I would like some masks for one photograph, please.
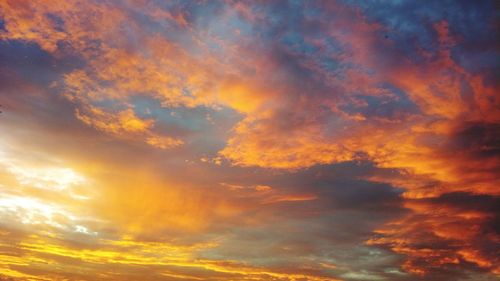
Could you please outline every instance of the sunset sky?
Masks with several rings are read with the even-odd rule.
[[[419,281],[491,281],[500,279],[500,11],[499,1],[349,1],[276,1],[36,0],[0,0],[0,249],[0,281],[154,281],[246,281]]]

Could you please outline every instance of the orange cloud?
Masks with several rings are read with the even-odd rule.
[[[300,42],[292,36],[287,46],[261,45],[244,36],[244,22],[226,31],[223,23],[233,16],[246,19],[255,26],[273,21],[243,3],[231,3],[218,14],[223,20],[214,25],[191,21],[192,14],[141,1],[123,3],[2,1],[0,7],[3,28],[0,39],[35,43],[54,58],[76,56],[83,61],[50,85],[73,105],[75,118],[89,127],[122,140],[141,142],[158,149],[182,148],[159,156],[143,147],[133,157],[114,154],[104,145],[93,152],[109,161],[90,160],[74,152],[82,161],[62,161],[57,165],[35,164],[19,155],[17,162],[0,158],[2,186],[1,213],[9,224],[3,235],[17,247],[3,242],[0,262],[7,276],[23,279],[86,278],[89,273],[102,272],[102,279],[115,280],[135,278],[134,271],[143,266],[156,269],[144,279],[167,278],[215,280],[301,280],[334,280],[321,270],[335,270],[334,266],[323,262],[311,269],[276,269],[205,257],[219,243],[204,233],[221,226],[217,222],[259,225],[268,212],[242,219],[237,216],[255,210],[268,203],[313,201],[321,198],[312,193],[290,192],[265,185],[220,184],[228,189],[213,194],[214,170],[203,170],[210,175],[190,174],[196,168],[162,165],[167,162],[193,163],[192,159],[200,159],[197,148],[180,146],[193,144],[176,133],[162,128],[160,119],[136,111],[135,99],[147,98],[165,108],[209,109],[217,112],[223,109],[234,109],[239,118],[226,139],[217,139],[225,146],[215,153],[214,163],[223,168],[222,157],[234,166],[266,168],[290,172],[318,165],[358,160],[372,161],[376,167],[397,170],[393,175],[370,175],[370,181],[389,183],[405,190],[401,197],[409,214],[377,229],[367,244],[387,248],[406,257],[403,269],[421,276],[443,267],[469,265],[482,270],[499,273],[498,260],[483,246],[498,243],[498,236],[488,228],[497,210],[464,205],[452,194],[493,201],[500,193],[498,147],[500,118],[498,88],[479,73],[469,72],[454,60],[452,49],[461,42],[445,20],[434,23],[436,50],[430,51],[417,44],[418,62],[401,52],[392,41],[381,36],[387,28],[366,18],[359,10],[336,3],[326,3],[322,9],[338,16],[330,21],[307,19],[307,28],[326,30],[319,36],[301,36],[317,50],[287,48]],[[172,241],[174,237],[196,235],[186,248],[180,242],[162,243],[148,240]],[[76,263],[84,263],[84,273],[75,277]],[[339,52],[326,53],[327,46],[336,42]],[[227,40],[217,33],[219,29],[236,37]],[[110,237],[96,239],[92,234],[102,232]],[[91,241],[85,246],[75,242],[80,238]],[[117,275],[105,267],[110,264],[117,267]],[[26,225],[37,225],[41,228],[29,232]],[[314,59],[306,52],[317,52],[322,55]],[[76,148],[61,147],[60,154]],[[212,163],[204,155],[201,161],[208,165]],[[186,177],[185,181],[171,180],[175,177]],[[285,33],[272,36],[288,39]],[[13,238],[17,232],[24,234],[19,239]],[[136,15],[138,6],[145,13]],[[202,273],[189,272],[190,267]]]
[[[377,231],[379,237],[368,240],[368,244],[386,246],[396,252],[408,256],[404,266],[406,270],[420,274],[431,274],[444,266],[450,266],[471,263],[480,268],[494,272],[498,272],[498,258],[488,251],[483,245],[498,243],[498,236],[488,228],[487,224],[494,220],[496,215],[494,211],[495,197],[488,197],[484,195],[474,195],[463,193],[456,193],[443,196],[437,199],[416,199],[408,200],[405,206],[413,212],[399,221],[391,222],[382,229]],[[486,198],[486,205],[478,206],[474,203],[482,196]]]

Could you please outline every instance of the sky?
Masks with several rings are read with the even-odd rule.
[[[260,1],[52,0],[0,0],[0,269],[0,281],[100,280],[235,281],[405,281],[422,280],[491,281],[500,279],[500,74],[499,7],[497,1],[350,1]]]

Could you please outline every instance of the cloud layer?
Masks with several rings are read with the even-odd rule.
[[[398,1],[390,3],[345,1],[168,1],[131,1],[0,1],[0,101],[2,105],[0,151],[0,280],[94,280],[350,280],[494,280],[499,274],[500,116],[497,22],[495,2],[432,1],[423,5],[413,1]]]

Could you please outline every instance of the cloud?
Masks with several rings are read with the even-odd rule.
[[[405,1],[387,3],[340,1],[294,2],[173,2],[127,1],[119,3],[66,1],[54,3],[22,1],[0,2],[0,94],[1,101],[5,108],[3,133],[9,157],[0,158],[2,185],[0,194],[7,223],[2,224],[5,256],[0,257],[6,275],[16,278],[69,278],[83,262],[76,278],[85,279],[89,273],[102,272],[102,279],[138,278],[147,267],[149,273],[140,279],[234,280],[239,278],[260,280],[356,280],[471,279],[498,275],[497,261],[499,176],[499,88],[494,76],[498,67],[492,61],[497,57],[493,3],[430,3],[424,6]],[[42,226],[32,231],[21,226],[23,221]],[[87,244],[79,244],[74,237],[85,237]],[[109,263],[117,268],[115,276],[108,267]],[[60,272],[50,264],[62,265]]]
[[[384,229],[378,231],[380,237],[369,240],[369,244],[382,245],[390,248],[396,252],[409,256],[404,266],[408,271],[418,274],[431,274],[441,271],[450,270],[450,268],[471,265],[497,273],[498,271],[496,258],[498,249],[493,245],[497,244],[498,230],[490,227],[498,221],[497,212],[498,196],[478,195],[467,193],[448,193],[432,199],[417,199],[409,200],[404,204],[413,212],[403,219],[390,224]]]

